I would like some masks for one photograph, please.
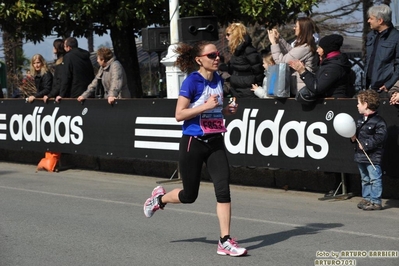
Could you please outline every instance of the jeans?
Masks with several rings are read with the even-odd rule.
[[[365,163],[358,163],[358,167],[360,172],[362,188],[362,197],[372,203],[376,204],[381,205],[382,185],[382,171],[380,165],[374,165],[375,169],[374,170],[373,165]]]

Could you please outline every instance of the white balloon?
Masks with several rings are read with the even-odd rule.
[[[353,118],[349,114],[345,113],[341,113],[337,115],[336,115],[333,121],[333,126],[336,132],[343,137],[350,138],[356,134],[356,124]]]

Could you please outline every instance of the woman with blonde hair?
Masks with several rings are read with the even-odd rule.
[[[296,38],[292,47],[287,41],[280,37],[280,36],[276,28],[268,31],[269,38],[271,45],[272,56],[276,64],[283,63],[288,63],[294,60],[298,60],[304,63],[306,69],[313,74],[317,71],[318,59],[316,55],[316,42],[314,36],[315,30],[315,24],[311,18],[305,17],[298,18],[294,27]],[[304,83],[301,79],[299,74],[292,68],[291,90],[291,94],[296,96],[296,92],[306,85]]]
[[[35,98],[41,98],[45,95],[46,95],[51,91],[53,79],[53,76],[49,69],[48,70],[47,64],[45,60],[42,55],[38,54],[36,54],[32,57],[30,67],[30,72],[34,79],[35,83],[36,90],[37,90],[35,94],[28,97],[27,100],[29,102],[33,102]]]
[[[241,23],[231,23],[226,29],[226,38],[228,42],[229,49],[232,55],[228,66],[229,68],[231,90],[232,96],[239,98],[257,98],[252,90],[252,83],[261,86],[264,76],[264,70],[262,64],[262,59],[260,53],[252,46],[252,40],[247,31],[245,26]]]

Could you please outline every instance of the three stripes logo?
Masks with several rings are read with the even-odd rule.
[[[5,123],[6,121],[6,114],[1,114],[0,112],[0,140],[7,140],[7,136],[6,132],[7,128],[7,124]]]
[[[179,142],[182,135],[182,131],[181,127],[184,122],[177,122],[174,117],[136,117],[136,122],[134,148],[150,149],[171,150],[179,150]]]

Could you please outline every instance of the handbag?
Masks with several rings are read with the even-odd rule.
[[[309,104],[315,102],[317,98],[317,95],[305,86],[296,93],[295,98],[296,101],[302,104]]]
[[[269,96],[281,98],[286,98],[290,97],[290,84],[291,74],[289,65],[286,63],[278,63],[280,64],[272,65],[268,66],[267,75],[267,95]]]
[[[99,98],[100,99],[104,98],[104,88],[102,83],[102,79],[101,78],[97,78],[97,85],[95,91],[95,98]]]

